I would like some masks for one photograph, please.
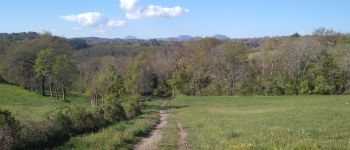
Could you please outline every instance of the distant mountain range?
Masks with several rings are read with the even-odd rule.
[[[141,39],[137,37],[132,35],[128,35],[122,39],[118,38],[113,39],[94,37],[89,37],[73,38],[76,39],[81,39],[85,40],[89,43],[95,43],[93,44],[100,43],[108,43],[112,42],[129,41],[145,41],[149,40],[168,41],[195,41],[208,37],[196,37],[188,35],[181,35],[177,37],[162,38],[146,39]],[[235,41],[245,43],[252,47],[257,47],[262,41],[266,39],[266,37],[258,38],[231,38],[225,35],[219,34],[217,34],[208,38],[215,38],[222,41]]]

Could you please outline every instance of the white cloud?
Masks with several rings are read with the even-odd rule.
[[[138,0],[120,0],[120,7],[125,10],[131,10],[135,7],[135,3],[136,4]]]
[[[106,31],[110,29],[112,29],[119,28],[124,26],[126,22],[125,20],[121,20],[106,18],[102,17],[104,16],[104,14],[96,12],[85,12],[87,13],[83,13],[74,15],[61,16],[60,18],[69,22],[77,23],[83,26],[96,27],[98,28],[98,31]],[[76,30],[80,30],[82,28],[75,27],[72,29]]]
[[[146,5],[142,6],[137,5],[140,0],[120,0],[120,8],[124,10],[126,14],[126,19],[132,20],[145,18],[156,17],[175,17],[190,12],[190,10],[183,8],[179,6],[171,7],[166,7],[158,5]],[[126,24],[126,20],[120,20],[108,18],[104,17],[104,14],[97,12],[85,12],[85,13],[69,15],[58,17],[66,21],[79,24],[83,26],[94,27],[99,31],[106,31],[110,29],[113,29],[122,27]],[[74,27],[74,30],[79,30],[82,28]]]
[[[190,10],[189,9],[185,9],[178,6],[174,7],[165,7],[157,5],[150,5],[146,7],[141,9],[138,9],[126,12],[126,18],[131,20],[144,18],[151,17],[174,17],[190,12]]]
[[[120,6],[126,13],[126,18],[132,20],[150,17],[174,17],[187,13],[191,12],[190,11],[189,9],[186,9],[179,6],[173,7],[166,7],[158,5],[153,5],[143,6],[137,7],[135,6],[138,1],[139,0],[120,0]]]
[[[125,20],[119,20],[111,19],[106,22],[106,26],[110,28],[119,28],[124,26],[126,22]]]
[[[83,13],[74,15],[60,16],[60,18],[69,22],[78,23],[85,26],[91,26],[97,24],[102,18],[103,14],[96,12],[85,12],[87,13]]]

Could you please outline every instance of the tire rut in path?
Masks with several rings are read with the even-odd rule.
[[[160,143],[162,139],[161,131],[159,130],[162,128],[167,124],[167,120],[169,115],[166,110],[162,110],[164,109],[160,110],[160,121],[155,128],[150,134],[149,136],[141,139],[134,147],[135,150],[157,150]],[[162,108],[165,108],[166,106],[165,102],[164,105],[163,104]],[[165,107],[164,106],[165,104]]]
[[[187,131],[183,129],[183,127],[179,121],[175,121],[177,122],[178,134],[179,138],[178,142],[178,146],[179,150],[189,150],[191,149],[187,141],[188,135]]]

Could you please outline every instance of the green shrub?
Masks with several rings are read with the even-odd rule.
[[[172,95],[172,91],[169,85],[168,86],[165,82],[159,81],[157,88],[153,91],[153,95],[160,97],[170,97]]]
[[[44,121],[40,122],[27,122],[23,124],[23,128],[21,131],[20,141],[21,145],[16,146],[21,149],[39,149],[37,148],[43,149],[51,147],[57,145],[61,144],[66,141],[71,137],[85,132],[90,132],[102,128],[104,124],[100,125],[95,123],[95,118],[93,114],[88,112],[82,107],[62,107],[48,114],[48,119]]]
[[[21,124],[12,117],[10,112],[0,110],[0,150],[15,149],[47,149],[61,144],[67,141],[70,137],[89,132],[96,131],[117,121],[121,121],[133,118],[140,114],[141,114],[141,108],[139,102],[139,97],[127,103],[125,107],[127,111],[125,111],[123,107],[117,99],[108,96],[102,103],[101,105],[91,112],[82,107],[68,107],[68,106],[59,108],[48,114],[46,120],[39,122],[35,122],[27,121]]]
[[[76,108],[71,108],[67,113],[68,118],[69,118],[72,124],[73,131],[76,133],[80,133],[93,130],[94,129],[99,127],[95,126],[94,121],[93,114],[89,112],[87,112],[85,108],[81,107],[74,107]]]
[[[1,110],[0,108],[0,149],[2,150],[13,149],[16,144],[18,143],[17,140],[19,137],[19,132],[21,128],[20,125],[20,123],[12,117],[10,112],[5,110]]]
[[[134,118],[142,113],[140,103],[139,98],[135,98],[135,99],[127,103],[125,107],[125,112],[128,119],[130,119]]]
[[[38,122],[32,122],[28,121],[23,123],[22,124],[22,129],[20,133],[20,144],[15,148],[20,149],[34,149],[40,147],[45,147],[45,145],[50,145],[47,143],[51,142],[50,144],[55,141],[49,141],[54,137],[56,137],[59,132],[58,130],[54,130],[54,127],[52,123],[46,121]]]
[[[98,111],[101,112],[103,112],[103,118],[109,122],[110,123],[117,121],[119,121],[126,120],[127,118],[124,109],[120,103],[120,102],[117,101],[117,99],[111,96],[106,96],[108,97],[104,99],[102,103],[99,107]]]

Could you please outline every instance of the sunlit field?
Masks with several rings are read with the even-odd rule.
[[[24,89],[19,88],[14,86],[4,84],[0,84],[0,108],[10,111],[15,118],[21,121],[39,121],[45,118],[47,113],[51,112],[60,107],[65,106],[81,106],[89,108],[90,104],[87,98],[74,96],[68,98],[69,102],[64,102],[60,97],[59,99],[41,96],[35,93],[30,92]]]
[[[350,96],[296,96],[274,97],[190,97],[180,96],[173,99],[173,109],[176,113],[176,119],[181,120],[189,133],[189,141],[193,149],[350,149]]]

